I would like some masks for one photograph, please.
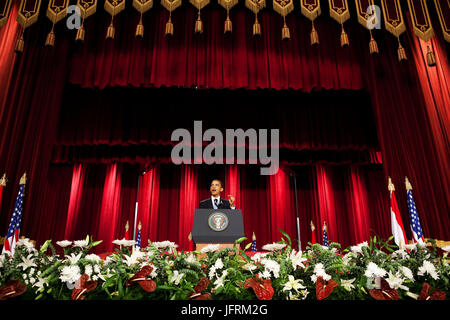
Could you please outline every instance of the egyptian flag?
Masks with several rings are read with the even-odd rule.
[[[395,195],[395,188],[390,177],[389,178],[388,188],[390,192],[390,205],[391,223],[392,233],[394,237],[394,241],[401,249],[407,242],[406,236],[401,217],[397,202]]]
[[[316,238],[315,231],[315,227],[312,221],[311,221],[310,225],[311,225],[312,238],[311,243],[313,244],[317,243]]]

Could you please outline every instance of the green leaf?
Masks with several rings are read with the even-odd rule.
[[[41,247],[40,252],[43,253],[46,251],[52,240],[49,240],[45,241],[43,245]]]
[[[249,243],[245,246],[244,251],[247,251],[252,245],[251,241],[250,243]]]
[[[235,241],[235,244],[239,244],[248,239],[246,237],[242,237],[238,239]]]
[[[104,241],[102,240],[98,241],[92,243],[92,247],[94,247],[98,245]]]
[[[286,232],[279,228],[279,231],[283,234],[281,235],[285,236],[288,241],[290,247],[291,246],[292,242],[290,237],[289,236]]]

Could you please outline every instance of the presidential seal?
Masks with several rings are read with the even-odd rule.
[[[224,231],[228,226],[229,222],[228,218],[224,213],[220,212],[215,212],[211,214],[210,215],[208,219],[208,224],[211,229],[215,231]]]

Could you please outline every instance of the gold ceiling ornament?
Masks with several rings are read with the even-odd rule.
[[[194,32],[197,34],[202,34],[203,32],[203,24],[201,18],[201,9],[207,5],[208,3],[209,5],[209,0],[189,0],[192,5],[197,8],[198,12],[198,16],[196,21],[195,24]]]
[[[55,24],[60,21],[67,16],[67,9],[69,4],[69,0],[50,0],[48,6],[47,10],[46,15],[52,23],[52,27],[51,30],[47,36],[46,40],[45,45],[49,47],[53,47],[55,43],[55,39],[54,28]]]
[[[171,15],[172,11],[181,6],[182,2],[182,0],[161,0],[161,2],[162,6],[166,8],[169,12],[169,18],[167,24],[166,22],[165,35],[168,36],[173,36],[174,28],[173,24],[171,20]]]
[[[107,30],[106,39],[114,39],[115,35],[115,28],[113,22],[114,16],[121,12],[121,11],[125,9],[125,0],[105,0],[104,8],[111,16],[111,22]]]
[[[255,13],[255,22],[253,26],[253,36],[261,36],[261,25],[260,25],[258,20],[257,15],[259,11],[266,7],[266,3],[265,0],[245,0],[245,6],[253,12]]]
[[[426,1],[424,0],[413,0],[415,1],[408,0],[408,5],[414,32],[416,36],[426,42],[430,41],[434,34],[431,21],[430,19]],[[427,44],[427,52],[426,57],[428,66],[436,66],[436,60],[434,54],[429,44]]]
[[[238,0],[218,0],[218,3],[227,10],[227,17],[225,21],[224,28],[224,34],[227,34],[232,32],[232,21],[230,20],[229,13],[230,9],[238,3]]]
[[[435,5],[437,14],[439,19],[443,34],[444,38],[447,42],[450,42],[450,1],[446,0],[434,0]]]
[[[356,7],[357,11],[358,22],[364,27],[369,30],[370,35],[369,48],[371,54],[379,53],[378,45],[373,36],[371,27],[379,22],[382,18],[377,16],[377,12],[375,9],[374,0],[355,0]],[[370,7],[373,8],[373,14],[368,13]]]
[[[406,52],[402,45],[401,46],[400,36],[406,29],[406,28],[402,14],[400,0],[381,0],[382,9],[385,23],[386,30],[393,34],[398,40],[399,45],[398,50],[398,61],[406,61],[407,59]]]
[[[293,11],[294,7],[293,0],[273,0],[273,9],[283,17],[282,37],[283,38],[281,39],[286,41],[290,39],[290,31],[286,23],[286,17],[289,13]]]
[[[133,0],[133,6],[140,14],[140,20],[137,26],[136,31],[136,38],[143,38],[144,32],[144,27],[142,22],[143,16],[143,14],[149,10],[153,7],[153,0]]]
[[[16,43],[15,50],[16,53],[20,53],[23,52],[24,46],[24,39],[23,37],[25,29],[35,23],[38,19],[39,11],[41,4],[41,0],[22,0],[18,11],[17,22],[21,25],[22,29],[21,35]]]
[[[318,45],[319,43],[319,37],[318,33],[315,28],[314,24],[314,20],[321,14],[320,0],[300,0],[301,10],[302,14],[310,20],[311,20],[312,26],[311,32],[310,35],[310,39],[311,45]]]
[[[78,41],[84,41],[85,37],[84,20],[95,13],[97,9],[97,6],[98,0],[77,0],[77,5],[80,10],[80,15],[82,19],[81,25],[77,32],[75,40]]]
[[[0,0],[0,28],[4,25],[5,25],[9,17],[10,12],[11,10],[11,6],[12,0]]]
[[[329,2],[330,16],[338,22],[341,26],[342,32],[341,30],[340,41],[341,47],[344,47],[349,45],[349,39],[347,34],[345,31],[344,26],[344,22],[348,20],[350,17],[350,13],[347,0],[328,0]]]

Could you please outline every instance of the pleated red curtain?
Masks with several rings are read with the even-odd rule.
[[[158,230],[158,220],[160,193],[160,166],[153,166],[145,170],[147,171],[140,177],[139,187],[138,202],[137,223],[141,222],[143,227],[141,230],[141,246],[144,247],[148,245],[148,240],[153,241],[157,240]]]

